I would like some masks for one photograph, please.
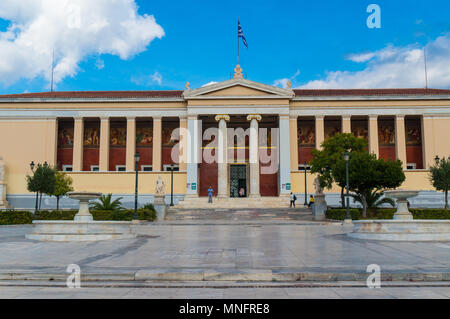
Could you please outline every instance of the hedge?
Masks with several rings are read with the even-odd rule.
[[[415,209],[411,208],[410,210],[412,214],[414,219],[450,219],[450,210],[440,209]],[[394,214],[396,210],[395,208],[382,208],[378,209],[369,209],[367,212],[367,219],[392,219]],[[346,209],[327,209],[326,214],[327,219],[338,220],[344,220],[346,215]],[[350,210],[353,220],[357,220],[362,219],[362,210],[353,208]]]
[[[76,210],[58,211],[38,211],[35,216],[34,214],[28,211],[18,211],[11,210],[7,211],[0,211],[0,225],[27,224],[31,224],[33,220],[72,220],[77,212]],[[96,211],[94,210],[90,211],[93,216],[94,220],[113,221],[131,221],[133,218],[134,210],[128,209],[127,210],[115,211]],[[153,210],[142,208],[138,210],[138,216],[139,220],[143,220],[152,221],[156,220],[156,212]]]

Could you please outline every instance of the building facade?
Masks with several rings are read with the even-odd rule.
[[[6,197],[10,206],[16,208],[29,208],[34,206],[34,194],[27,192],[26,175],[31,173],[30,162],[54,164],[72,176],[75,190],[98,191],[124,197],[125,203],[133,201],[135,170],[135,152],[141,155],[138,163],[140,203],[152,201],[158,175],[170,186],[171,165],[175,168],[173,188],[176,200],[207,195],[207,189],[211,186],[218,197],[241,197],[282,196],[291,193],[313,193],[313,177],[307,171],[312,149],[318,148],[325,139],[339,132],[352,133],[367,140],[369,151],[381,158],[402,160],[407,178],[401,188],[423,191],[412,203],[418,206],[439,206],[443,199],[442,194],[434,192],[427,176],[435,157],[450,156],[450,90],[428,89],[392,89],[308,90],[284,89],[243,79],[241,68],[237,65],[233,79],[192,90],[187,82],[185,91],[52,92],[6,95],[0,96],[0,154],[5,164]],[[327,192],[327,202],[332,205],[338,205],[340,189],[334,188]],[[52,199],[47,198],[43,205],[52,206]]]

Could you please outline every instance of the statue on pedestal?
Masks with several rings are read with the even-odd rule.
[[[317,195],[323,195],[323,190],[320,184],[320,181],[318,177],[316,177],[314,181],[315,193]]]
[[[156,184],[156,189],[155,194],[161,196],[163,196],[165,193],[165,183],[162,178],[163,177],[159,176],[158,177]]]
[[[0,155],[0,208],[7,208],[8,206],[8,204],[6,200],[6,184],[5,179],[6,181],[5,174],[6,176],[5,167],[5,162],[4,162],[2,157]]]

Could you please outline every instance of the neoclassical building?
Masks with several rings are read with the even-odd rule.
[[[5,185],[9,206],[17,208],[29,208],[34,206],[34,194],[27,192],[25,176],[31,173],[30,162],[55,164],[72,177],[76,190],[92,190],[123,196],[125,203],[133,201],[135,173],[135,153],[141,155],[138,164],[140,201],[144,203],[153,199],[156,179],[161,175],[170,191],[170,167],[175,167],[173,189],[177,201],[207,195],[207,189],[211,186],[218,197],[279,197],[293,192],[300,195],[313,192],[313,178],[307,171],[312,149],[319,148],[323,140],[339,132],[352,133],[368,140],[369,151],[381,158],[402,160],[407,179],[401,188],[422,190],[421,195],[413,201],[414,205],[437,206],[442,199],[441,194],[434,192],[427,177],[428,169],[436,157],[450,156],[450,90],[430,89],[374,89],[326,90],[284,89],[243,79],[241,68],[237,65],[233,79],[191,90],[188,82],[184,91],[137,91],[53,92],[0,95],[0,154],[5,163]],[[332,189],[326,194],[329,204],[338,205],[339,189]],[[52,206],[51,200],[47,198],[43,205]]]

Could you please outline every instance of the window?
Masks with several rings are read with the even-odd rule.
[[[72,171],[73,171],[73,169],[72,165],[62,165],[62,170],[64,171],[69,171],[67,172]]]
[[[152,165],[141,165],[141,171],[152,171]]]
[[[170,164],[166,164],[164,165],[163,166],[163,171],[169,171],[171,170],[171,166]],[[179,171],[179,165],[173,165],[173,171]]]
[[[90,168],[91,171],[99,171],[99,166],[97,165],[91,165]]]
[[[412,170],[416,169],[417,165],[416,167],[416,163],[407,163],[406,168],[408,170]]]
[[[124,165],[116,165],[116,171],[126,171],[126,166]]]
[[[304,164],[300,164],[298,167],[299,172],[300,171],[304,171],[305,169],[306,166],[306,168],[306,170],[309,171],[310,171],[311,167],[312,166],[308,165],[305,166]]]

